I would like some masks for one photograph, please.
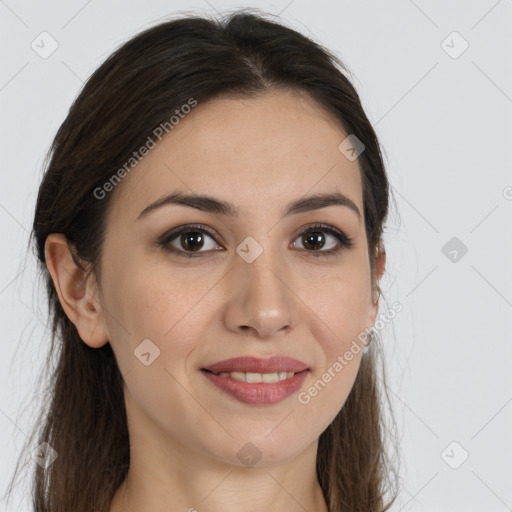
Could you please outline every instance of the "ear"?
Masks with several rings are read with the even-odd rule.
[[[71,252],[71,248],[64,234],[53,233],[48,236],[45,243],[45,257],[47,266],[52,278],[61,306],[69,319],[75,326],[82,340],[91,347],[99,348],[109,341],[108,337],[103,324],[102,309],[99,300],[98,287],[92,275],[87,278],[85,269],[78,265]]]
[[[385,269],[386,255],[384,246],[380,242],[377,248],[377,252],[375,266],[375,273],[373,286],[372,291],[370,323],[367,327],[371,327],[374,323],[378,311],[380,294],[379,282],[383,274]]]

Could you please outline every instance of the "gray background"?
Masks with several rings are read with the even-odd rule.
[[[347,2],[291,0],[259,3],[207,1],[18,1],[0,1],[0,22],[2,65],[0,70],[1,146],[0,228],[1,232],[0,316],[3,327],[0,364],[0,499],[35,415],[31,399],[46,351],[46,308],[42,287],[37,285],[34,257],[26,249],[44,154],[83,82],[118,44],[159,20],[183,10],[204,13],[252,5],[273,14],[336,52],[353,73],[353,81],[383,146],[395,198],[385,234],[388,257],[387,273],[382,286],[388,304],[399,301],[405,309],[381,332],[386,351],[389,385],[400,434],[402,493],[392,511],[512,511],[512,391],[510,366],[512,351],[512,253],[511,244],[512,196],[511,148],[512,122],[512,4],[511,0],[458,2],[400,0]],[[8,510],[29,511],[27,483],[22,481]],[[46,30],[59,46],[48,58],[42,58],[30,45],[51,49],[49,36],[39,36]]]

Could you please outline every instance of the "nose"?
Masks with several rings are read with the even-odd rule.
[[[226,327],[232,332],[239,334],[255,336],[264,339],[286,334],[296,326],[298,318],[298,298],[294,293],[290,281],[290,272],[270,260],[263,252],[254,262],[248,263],[241,258],[235,263],[235,267],[229,274],[229,288],[232,292],[226,305],[225,314]]]

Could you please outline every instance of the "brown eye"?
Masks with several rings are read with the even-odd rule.
[[[304,247],[308,249],[319,250],[317,249],[322,249],[325,244],[326,238],[322,232],[317,231],[313,232],[306,233],[302,235],[302,242]]]
[[[332,256],[353,245],[352,239],[348,237],[342,232],[331,226],[322,224],[313,226],[301,234],[294,243],[294,247],[297,247],[297,241],[300,240],[299,244],[309,253],[314,256]]]
[[[185,232],[187,233],[182,233],[180,237],[180,241],[181,245],[185,250],[196,251],[202,248],[204,244],[204,238],[202,233],[198,232]]]
[[[214,250],[218,250],[219,246],[216,242],[213,236],[205,228],[193,226],[187,226],[180,229],[176,229],[164,235],[159,241],[159,245],[169,252],[184,256],[193,256],[195,252],[197,255]]]
[[[186,256],[190,257],[197,256],[217,250],[224,250],[216,241],[213,234],[211,234],[207,228],[202,225],[188,225],[175,229],[159,238],[158,244],[167,251],[180,256]],[[332,256],[353,245],[352,239],[348,237],[342,232],[335,228],[329,225],[318,224],[310,228],[299,235],[293,243],[293,247],[297,247],[314,256]]]

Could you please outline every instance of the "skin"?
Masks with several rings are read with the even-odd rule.
[[[101,283],[86,277],[73,263],[64,236],[52,233],[46,241],[47,262],[61,303],[85,343],[94,348],[110,342],[124,378],[124,388],[130,438],[131,464],[126,481],[115,493],[110,512],[187,510],[214,511],[262,511],[328,511],[315,472],[318,438],[341,409],[351,389],[360,364],[361,351],[305,406],[294,394],[278,404],[259,406],[243,404],[211,385],[199,368],[230,357],[286,355],[305,362],[310,370],[301,392],[310,387],[349,347],[358,334],[373,325],[379,307],[372,284],[364,224],[362,189],[358,160],[350,161],[337,149],[348,133],[306,96],[279,90],[252,98],[221,98],[197,106],[127,175],[113,193],[103,249]],[[210,195],[232,203],[240,210],[237,218],[208,213],[180,205],[166,205],[137,220],[139,213],[152,202],[174,191]],[[171,229],[190,222],[208,225],[215,238],[206,235],[201,255],[191,258],[176,255],[158,246],[156,240]],[[361,218],[347,207],[336,205],[280,218],[286,204],[309,194],[342,192],[358,206]],[[353,240],[353,246],[331,256],[315,257],[312,252],[327,251],[339,242],[327,232],[323,249],[307,248],[301,233],[319,221],[335,227]],[[150,339],[160,350],[160,356],[146,367],[133,353],[143,339]],[[264,252],[249,264],[235,250],[248,235],[256,239]],[[254,466],[246,467],[236,455],[247,442],[254,443],[262,457]],[[384,251],[379,252],[373,286],[384,272]],[[172,245],[185,252],[178,235]]]

